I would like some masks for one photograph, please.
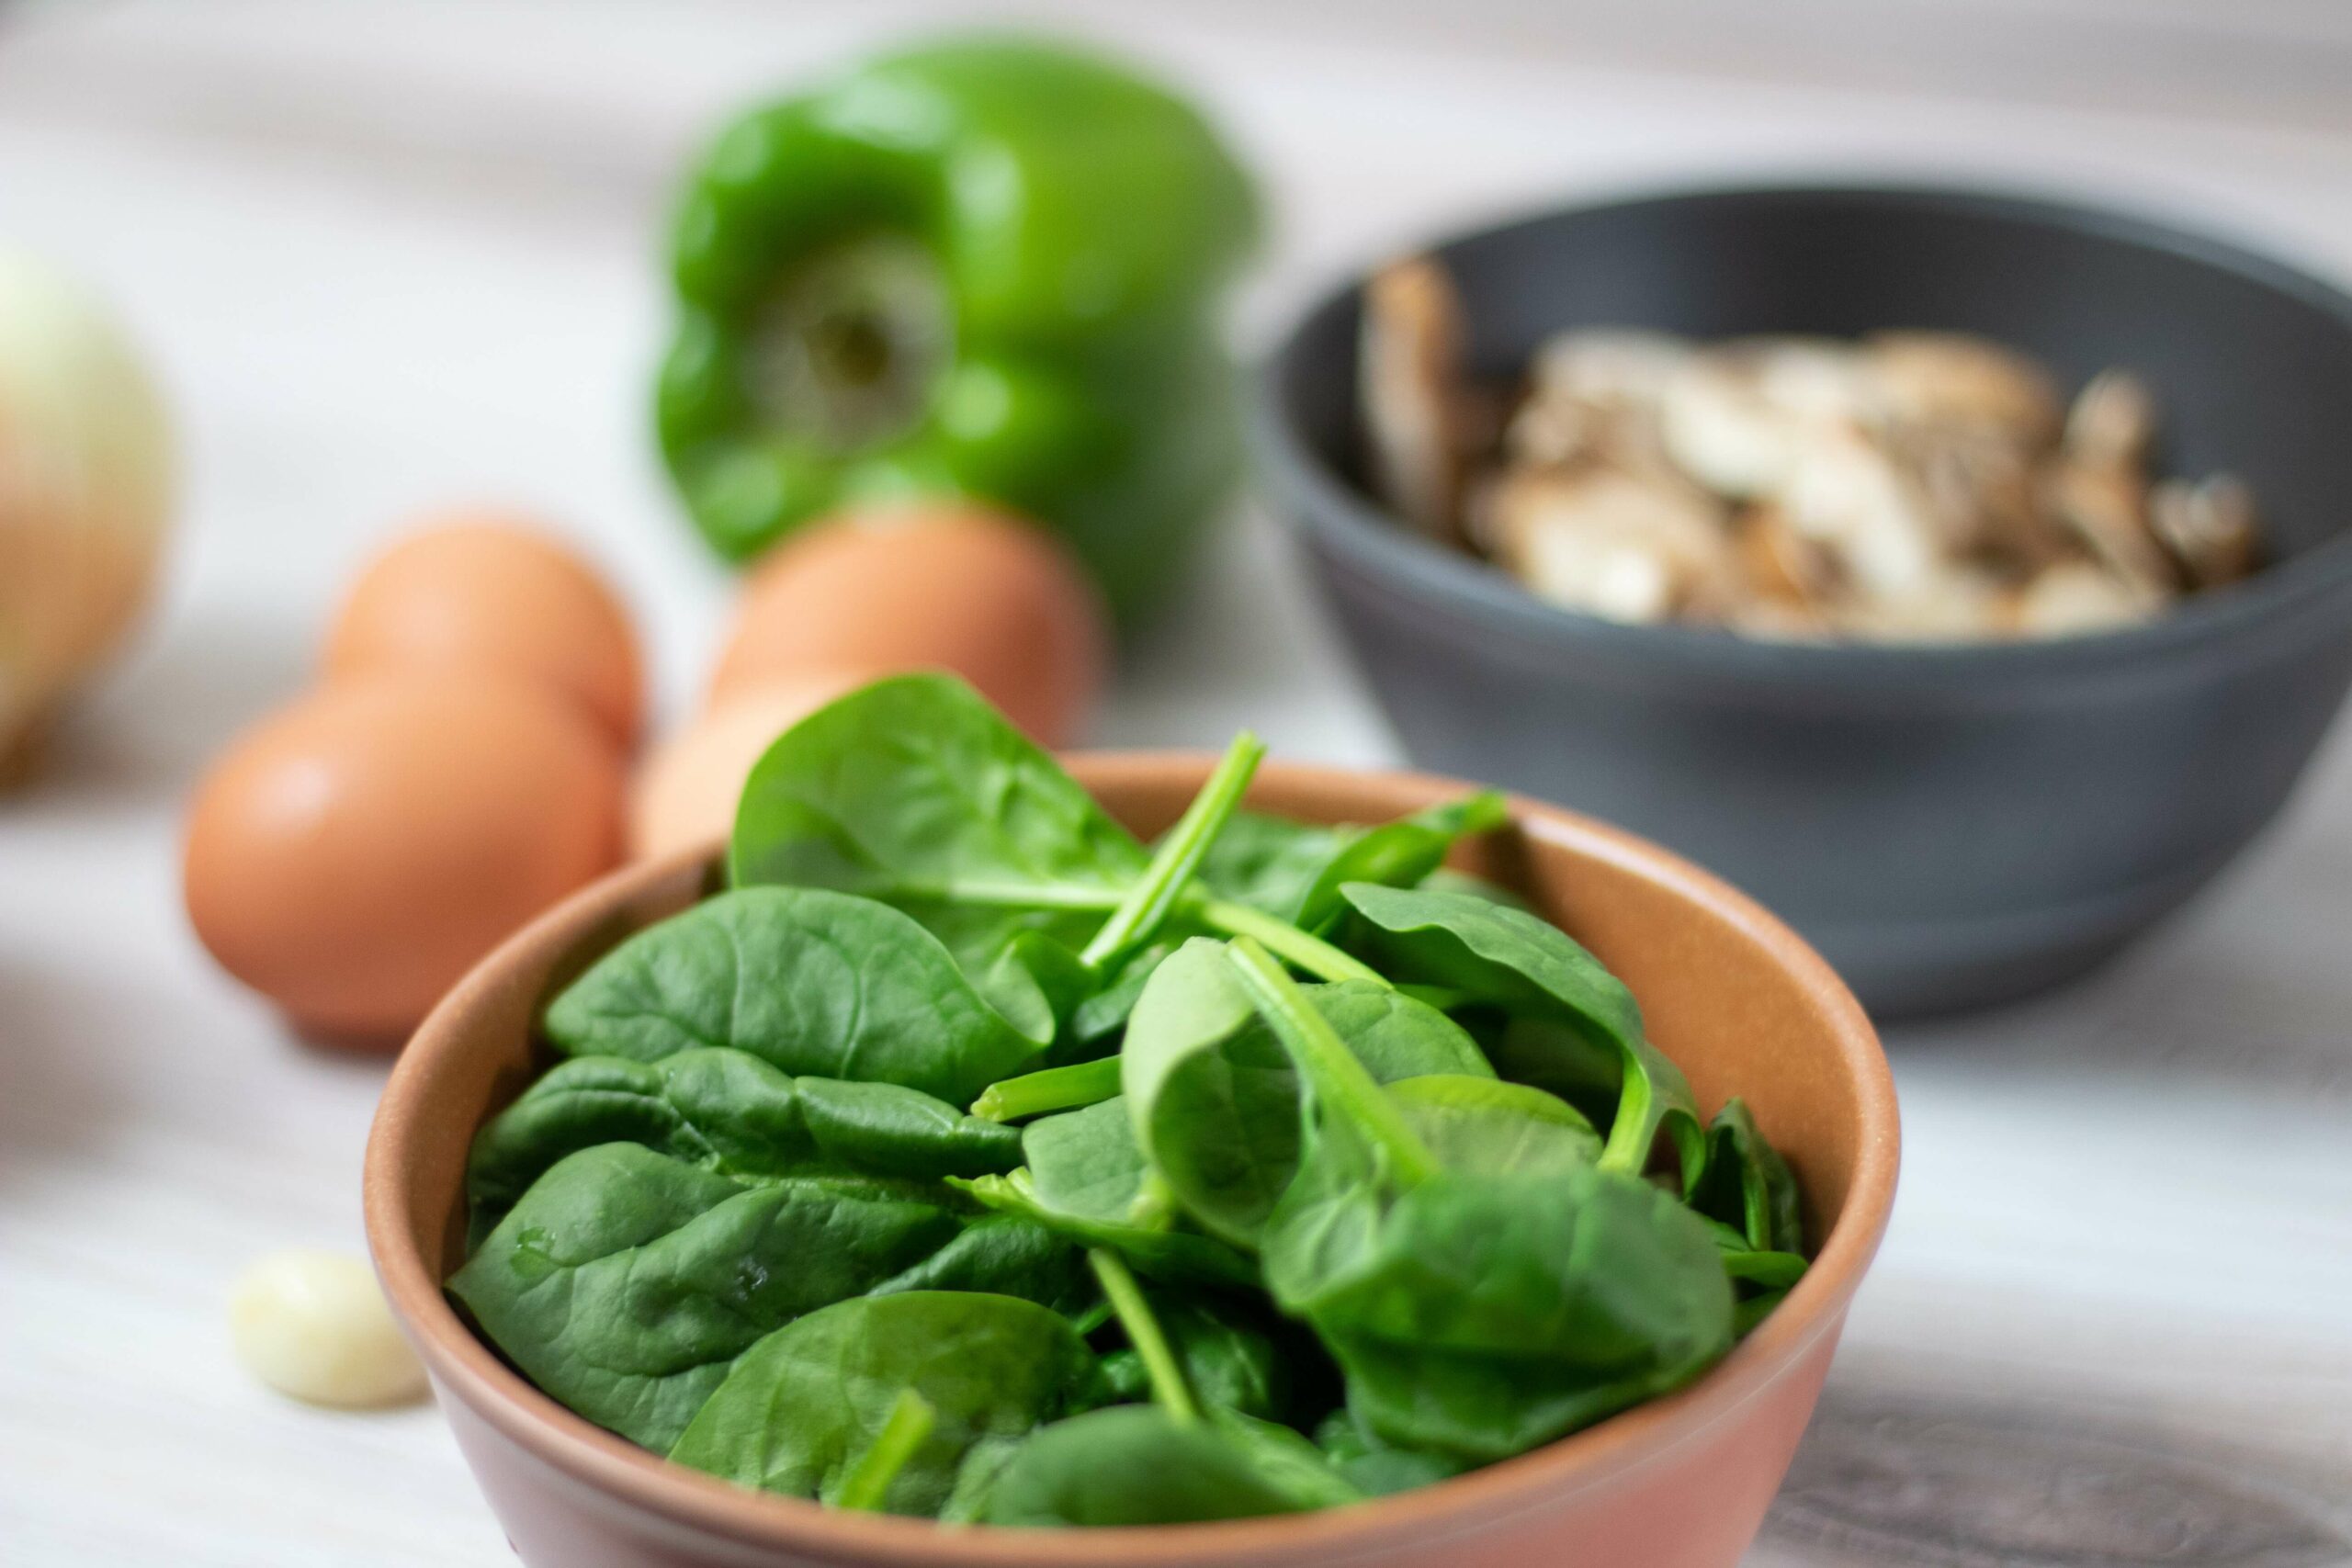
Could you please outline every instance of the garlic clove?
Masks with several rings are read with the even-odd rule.
[[[249,1371],[277,1392],[308,1403],[341,1407],[383,1406],[415,1400],[425,1392],[424,1375],[364,1260],[338,1254],[301,1250],[277,1253],[259,1261],[240,1277],[231,1294],[230,1316],[234,1353]]]

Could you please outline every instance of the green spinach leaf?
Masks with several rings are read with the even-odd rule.
[[[852,1174],[922,1179],[1006,1172],[1021,1163],[1018,1132],[962,1112],[933,1097],[896,1085],[789,1076],[758,1056],[729,1048],[697,1048],[650,1062],[587,1055],[557,1064],[477,1135],[469,1162],[468,1186],[478,1243],[541,1174],[569,1154],[602,1144],[628,1141],[719,1175],[760,1177]]]
[[[1023,1527],[1102,1527],[1197,1522],[1304,1511],[1353,1500],[1354,1496],[1303,1437],[1262,1422],[1242,1427],[1249,1418],[1234,1416],[1185,1424],[1157,1406],[1129,1404],[1098,1410],[1045,1427],[1024,1443],[998,1479],[981,1516],[989,1524]]]
[[[1600,1051],[1615,1054],[1622,1089],[1600,1162],[1610,1168],[1637,1172],[1645,1169],[1661,1129],[1675,1138],[1687,1177],[1702,1168],[1706,1149],[1693,1096],[1679,1068],[1648,1043],[1632,994],[1588,952],[1546,920],[1470,895],[1389,888],[1358,883],[1342,889],[1347,899],[1374,929],[1375,948],[1408,978],[1436,984],[1514,1014],[1533,1015],[1564,1026],[1548,1036],[1555,1046],[1583,1058],[1564,1063],[1547,1077],[1589,1081],[1596,1069],[1589,1054]]]
[[[1446,855],[1462,839],[1498,828],[1510,819],[1507,800],[1487,791],[1432,807],[1382,825],[1321,827],[1250,814],[1238,815],[1210,852],[1202,870],[1203,881],[1219,897],[1245,904],[1311,931],[1320,931],[1346,910],[1340,888],[1350,881],[1400,887],[1418,886],[1439,870]]]
[[[913,1394],[930,1413],[929,1427],[894,1461],[880,1506],[899,1515],[968,1517],[1013,1449],[1035,1428],[1068,1414],[1092,1373],[1094,1359],[1064,1317],[1029,1302],[994,1294],[918,1292],[847,1301],[819,1310],[765,1337],[741,1356],[672,1449],[670,1458],[749,1487],[835,1503]]]
[[[810,888],[763,887],[725,893],[635,934],[597,962],[550,1003],[543,1022],[548,1036],[565,1054],[656,1061],[695,1047],[724,1046],[748,1051],[792,1075],[897,1083],[961,1106],[990,1083],[1031,1065],[1046,1044],[1045,1036],[1023,1033],[981,997],[938,940],[905,915],[873,900]]]
[[[938,1184],[830,1177],[748,1181],[705,1171],[630,1144],[605,1144],[571,1155],[544,1173],[447,1285],[492,1341],[538,1386],[586,1417],[649,1447],[667,1450],[740,1354],[763,1336],[817,1308],[867,1292],[896,1288],[965,1240],[973,1221]],[[1040,1269],[1040,1248],[1021,1249],[1008,1232],[989,1246],[948,1256],[959,1280],[975,1283],[997,1264],[1016,1264],[1023,1280],[1067,1279]]]
[[[1805,1250],[1799,1190],[1789,1166],[1759,1131],[1747,1104],[1736,1097],[1725,1103],[1708,1130],[1709,1152],[1698,1179],[1690,1185],[1689,1199],[1693,1208],[1738,1230],[1752,1248],[1801,1254]]]
[[[1268,1223],[1261,1250],[1269,1286],[1283,1307],[1312,1323],[1346,1375],[1350,1410],[1384,1443],[1483,1462],[1523,1450],[1694,1378],[1730,1346],[1733,1295],[1707,1223],[1643,1179],[1566,1156],[1547,1134],[1517,1145],[1528,1163],[1504,1171],[1449,1165],[1406,1111],[1415,1091],[1376,1085],[1273,960],[1244,942],[1234,944],[1235,969],[1309,1087],[1312,1131],[1300,1174]],[[1474,1115],[1571,1127],[1487,1099]],[[1433,1119],[1444,1135],[1459,1130],[1444,1123],[1464,1108],[1455,1103]],[[1442,1085],[1430,1104],[1461,1091]]]
[[[1136,1143],[1186,1212],[1212,1233],[1238,1246],[1253,1248],[1274,1205],[1297,1174],[1301,1119],[1297,1080],[1288,1055],[1261,1018],[1233,971],[1222,943],[1196,938],[1159,966],[1133,1015],[1119,1063]],[[1437,1011],[1392,989],[1360,981],[1306,987],[1305,995],[1378,1082],[1435,1073],[1492,1076],[1469,1035]]]
[[[749,774],[729,849],[729,875],[734,885],[786,884],[831,888],[888,902],[922,921],[978,973],[991,965],[1020,930],[1041,930],[1074,951],[1083,947],[1146,869],[1147,854],[1054,761],[960,680],[941,674],[914,674],[876,682],[810,715],[778,739]]]

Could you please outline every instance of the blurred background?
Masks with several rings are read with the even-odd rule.
[[[732,581],[686,527],[648,429],[651,378],[670,331],[665,230],[681,168],[730,111],[878,42],[941,24],[1017,21],[1073,32],[1148,62],[1211,111],[1264,184],[1272,239],[1238,298],[1233,331],[1250,355],[1315,290],[1419,241],[1511,211],[1623,190],[1755,176],[1931,175],[2123,204],[2226,233],[2340,283],[2352,281],[2352,9],[2330,0],[1470,0],[986,6],[795,2],[0,3],[0,232],[94,283],[145,352],[177,426],[181,491],[158,601],[127,655],[60,733],[44,776],[0,808],[0,1561],[34,1564],[499,1563],[507,1551],[432,1413],[336,1416],[273,1402],[222,1353],[218,1300],[235,1269],[269,1246],[358,1247],[356,1168],[381,1062],[304,1051],[209,964],[182,916],[175,860],[184,794],[227,737],[300,689],[344,583],[419,511],[447,501],[504,500],[548,517],[610,576],[644,639],[656,723],[688,707],[723,634]],[[1775,1564],[2201,1563],[2301,1568],[2352,1562],[2352,1160],[2343,1151],[2352,1100],[2352,755],[2339,728],[2284,823],[2216,893],[2114,967],[2052,998],[1890,1034],[1906,1119],[1905,1192],[1810,1443],[1752,1561]],[[1254,499],[1238,504],[1154,626],[1123,654],[1089,744],[1214,747],[1246,722],[1284,756],[1383,764],[1400,757],[1279,531]]]

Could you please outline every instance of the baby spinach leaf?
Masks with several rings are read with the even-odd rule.
[[[1483,1077],[1445,1074],[1408,1077],[1386,1085],[1386,1094],[1403,1110],[1407,1122],[1442,1164],[1453,1170],[1482,1173],[1557,1172],[1596,1163],[1603,1144],[1586,1118],[1561,1099],[1531,1087]]]
[[[895,1085],[788,1076],[757,1055],[728,1048],[698,1048],[649,1063],[611,1056],[581,1056],[555,1066],[478,1134],[469,1156],[468,1184],[478,1239],[553,1165],[571,1153],[605,1143],[629,1142],[721,1175],[775,1177],[842,1174],[929,1178],[1002,1172],[1021,1163],[1017,1131],[967,1114],[928,1095]]]
[[[1637,1179],[1588,1166],[1530,1175],[1440,1175],[1406,1191],[1363,1232],[1352,1255],[1328,1257],[1284,1304],[1313,1322],[1346,1375],[1351,1410],[1385,1443],[1484,1462],[1516,1454],[1690,1381],[1716,1361],[1732,1343],[1732,1292],[1705,1227],[1668,1195]]]
[[[1440,985],[1514,1014],[1534,1015],[1568,1027],[1551,1034],[1555,1045],[1585,1055],[1597,1049],[1616,1054],[1622,1089],[1601,1157],[1605,1167],[1638,1172],[1645,1168],[1661,1128],[1675,1137],[1687,1173],[1700,1169],[1705,1152],[1694,1099],[1679,1068],[1646,1041],[1638,1008],[1629,991],[1588,952],[1546,920],[1470,895],[1389,888],[1358,883],[1342,889],[1346,897],[1375,931],[1375,948],[1407,978]],[[1557,1068],[1560,1078],[1589,1078],[1595,1067],[1580,1060]]]
[[[1708,1130],[1709,1152],[1698,1178],[1688,1189],[1691,1207],[1738,1230],[1752,1248],[1802,1254],[1805,1248],[1798,1186],[1786,1162],[1764,1137],[1745,1103],[1736,1097],[1725,1103]]]
[[[1449,893],[1478,897],[1531,914],[1539,913],[1523,895],[1511,888],[1485,877],[1442,865],[1418,885],[1426,891]]]
[[[1061,1213],[1039,1203],[1024,1168],[1001,1178],[951,1179],[950,1185],[963,1190],[980,1203],[1009,1216],[1028,1221],[1082,1247],[1114,1251],[1148,1277],[1171,1282],[1216,1285],[1232,1289],[1254,1288],[1260,1277],[1249,1259],[1215,1239],[1192,1232],[1164,1230]]]
[[[1405,1111],[1414,1091],[1376,1086],[1264,952],[1238,941],[1231,953],[1237,973],[1310,1088],[1311,1132],[1300,1174],[1266,1225],[1261,1259],[1278,1303],[1312,1324],[1346,1374],[1350,1408],[1366,1429],[1388,1444],[1485,1461],[1519,1452],[1697,1376],[1730,1346],[1732,1293],[1707,1223],[1643,1179],[1564,1156],[1554,1134],[1530,1134],[1516,1145],[1528,1164],[1507,1170],[1449,1165]],[[1574,1129],[1559,1113],[1486,1098],[1470,1115]],[[1459,1128],[1464,1089],[1443,1085],[1428,1098],[1442,1141]]]
[[[1289,1057],[1260,1016],[1218,942],[1196,938],[1159,966],[1136,1007],[1119,1061],[1137,1142],[1183,1208],[1214,1234],[1241,1247],[1255,1247],[1267,1217],[1296,1173],[1301,1123],[1297,1079]],[[1469,1035],[1435,1010],[1392,989],[1357,981],[1303,987],[1306,997],[1379,1082],[1433,1073],[1492,1075]]]
[[[1464,1472],[1471,1466],[1453,1457],[1386,1445],[1363,1429],[1351,1412],[1343,1407],[1331,1413],[1317,1428],[1313,1439],[1342,1478],[1365,1496],[1386,1495],[1431,1484]]]
[[[1125,1103],[1115,1098],[1081,1110],[1040,1119],[1023,1129],[1022,1146],[1039,1201],[1058,1213],[1112,1223],[1151,1222],[1145,1197],[1149,1168],[1133,1137]]]
[[[1041,1119],[1023,1129],[1023,1146],[1031,1164],[1003,1176],[950,1179],[951,1184],[993,1210],[1028,1219],[1087,1247],[1110,1249],[1157,1280],[1255,1287],[1258,1272],[1248,1258],[1215,1238],[1169,1227],[1170,1214],[1152,1201],[1146,1181],[1150,1173],[1135,1144],[1123,1100],[1113,1100],[1085,1110]]]
[[[1187,1383],[1203,1404],[1269,1419],[1283,1419],[1292,1407],[1297,1349],[1283,1335],[1281,1326],[1238,1292],[1212,1295],[1161,1288],[1150,1292],[1153,1310]],[[1102,1364],[1108,1390],[1120,1400],[1148,1400],[1151,1384],[1138,1351],[1130,1348],[1105,1352]]]
[[[881,1505],[893,1513],[936,1517],[949,1506],[975,1471],[987,1479],[1031,1431],[1069,1413],[1094,1359],[1064,1318],[1031,1303],[1001,1295],[921,1292],[847,1301],[819,1310],[767,1336],[742,1355],[673,1448],[670,1458],[744,1485],[792,1496],[837,1502],[910,1393],[931,1412],[929,1429],[895,1459]]]
[[[1372,826],[1313,826],[1269,817],[1238,814],[1209,852],[1201,877],[1216,896],[1244,904],[1310,931],[1320,931],[1344,911],[1341,886],[1354,881],[1399,887],[1418,885],[1438,871],[1447,854],[1461,839],[1501,827],[1510,818],[1507,800],[1487,791],[1435,806],[1387,823]]]
[[[656,1450],[666,1450],[724,1377],[732,1360],[763,1335],[812,1310],[872,1290],[936,1254],[962,1235],[968,1220],[919,1185],[835,1177],[749,1182],[705,1171],[629,1144],[608,1144],[571,1154],[543,1174],[447,1285],[492,1341],[538,1386],[582,1416]]]
[[[729,847],[729,875],[733,885],[786,884],[831,888],[885,901],[916,917],[981,973],[1019,930],[1041,929],[1075,950],[1085,943],[1146,869],[1146,852],[1050,758],[959,679],[943,674],[911,674],[869,684],[808,716],[778,739],[748,775]]]
[[[900,912],[869,899],[811,888],[762,887],[722,894],[631,936],[595,964],[550,1004],[543,1020],[547,1034],[565,1054],[609,1055],[650,1062],[700,1046],[727,1046],[752,1053],[789,1074],[899,1084],[962,1105],[996,1079],[1021,1071],[1045,1048],[1045,1037],[1023,1034],[979,995],[939,941]]]
[[[1355,1495],[1329,1471],[1310,1443],[1283,1428],[1231,1416],[1186,1425],[1154,1405],[1119,1405],[1078,1416],[1042,1429],[1023,1445],[998,1480],[981,1517],[991,1524],[1025,1527],[1099,1527],[1196,1522],[1302,1511],[1352,1500]]]

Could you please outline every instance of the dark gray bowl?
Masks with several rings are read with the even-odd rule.
[[[1779,646],[1695,628],[1624,626],[1544,604],[1490,568],[1425,543],[1381,512],[1358,485],[1355,287],[1317,302],[1267,366],[1255,432],[1265,483],[1300,534],[1358,657],[1414,760],[1440,772],[1489,780],[1630,826],[1728,875],[1793,921],[1882,1017],[2011,998],[2075,975],[2114,953],[2210,881],[2280,810],[2352,680],[2352,299],[2308,276],[2219,242],[2090,208],[1955,191],[1838,188],[1709,191],[1572,209],[1478,232],[1437,248],[1463,287],[1479,369],[1515,370],[1544,335],[1571,324],[1633,323],[1699,335],[1928,327],[1973,331],[2026,348],[2073,381],[2116,364],[2143,372],[2165,407],[2167,468],[2234,470],[2253,483],[2281,559],[2245,585],[2198,599],[2146,627],[2065,641],[1953,648]]]

